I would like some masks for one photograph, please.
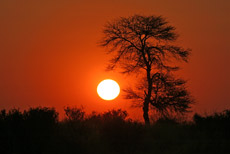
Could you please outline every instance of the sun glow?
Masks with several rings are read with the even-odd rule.
[[[119,94],[120,92],[120,88],[117,82],[113,80],[109,79],[108,79],[101,81],[97,87],[97,92],[100,97],[105,100],[112,100],[116,98]]]

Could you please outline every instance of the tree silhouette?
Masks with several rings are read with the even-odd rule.
[[[173,66],[171,63],[180,60],[187,62],[190,49],[185,49],[179,46],[175,45],[175,40],[177,39],[177,35],[173,26],[169,25],[167,21],[162,16],[145,16],[135,15],[126,18],[122,17],[106,24],[103,33],[104,35],[101,42],[101,46],[109,48],[109,53],[114,53],[114,56],[111,60],[107,70],[113,70],[118,63],[123,73],[127,74],[134,73],[144,75],[144,81],[140,83],[141,86],[137,87],[137,91],[130,88],[125,90],[127,93],[126,99],[142,100],[143,116],[146,124],[150,124],[149,117],[149,108],[150,104],[158,111],[165,114],[170,111],[181,112],[181,113],[186,112],[191,102],[189,94],[184,86],[185,82],[183,80],[174,78],[171,72],[178,70],[179,66]],[[140,94],[140,89],[142,94]]]

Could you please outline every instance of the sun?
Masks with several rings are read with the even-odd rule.
[[[105,100],[112,100],[116,98],[119,94],[120,92],[120,88],[117,82],[113,80],[110,79],[106,79],[102,81],[98,84],[97,88],[97,92],[100,97]]]

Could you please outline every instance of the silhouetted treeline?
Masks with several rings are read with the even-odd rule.
[[[62,120],[58,120],[58,114],[54,108],[39,107],[37,108],[31,108],[22,112],[16,108],[8,111],[4,110],[0,110],[0,154],[7,154],[73,154],[80,153],[84,154],[123,153],[137,153],[146,154],[150,153],[169,154],[180,153],[184,154],[205,153],[229,153],[230,149],[230,110],[226,110],[220,113],[215,113],[208,116],[203,116],[195,114],[193,118],[193,122],[188,122],[178,123],[176,119],[164,118],[157,120],[154,124],[147,126],[141,123],[133,121],[127,118],[127,112],[122,110],[113,110],[102,113],[93,113],[87,116],[81,108],[65,108],[65,118]]]

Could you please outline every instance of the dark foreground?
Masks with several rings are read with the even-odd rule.
[[[86,117],[82,110],[74,108],[65,108],[66,117],[63,121],[58,121],[58,113],[52,108],[32,108],[23,112],[14,109],[7,112],[3,109],[0,113],[0,153],[3,154],[85,154],[101,154],[105,153],[112,154],[169,154],[221,154],[230,152],[230,111],[228,110],[221,113],[217,113],[212,115],[203,117],[199,115],[194,115],[194,122],[188,123],[177,123],[175,120],[165,119],[158,120],[155,124],[147,127],[142,124],[126,119],[127,115],[125,111],[119,110],[114,110],[101,114],[92,114]]]

